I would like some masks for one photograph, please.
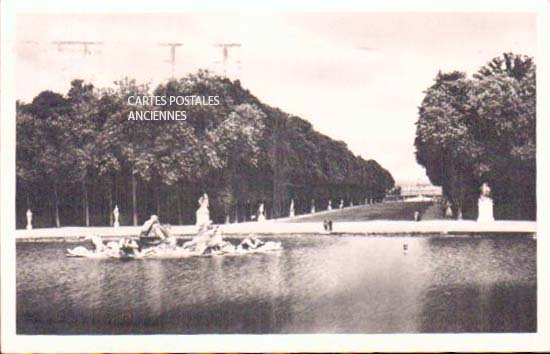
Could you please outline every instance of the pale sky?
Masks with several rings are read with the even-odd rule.
[[[226,69],[229,76],[239,78],[244,86],[263,102],[310,121],[315,129],[335,139],[345,141],[353,152],[367,159],[374,159],[391,172],[397,182],[427,182],[424,169],[416,164],[414,154],[415,121],[424,90],[429,87],[438,71],[461,70],[471,74],[492,58],[508,51],[535,56],[536,40],[535,15],[525,13],[277,13],[251,14],[198,12],[177,14],[119,15],[19,15],[17,19],[17,98],[28,102],[42,90],[48,89],[65,94],[73,77],[89,80],[97,87],[111,86],[113,81],[125,76],[157,84],[171,75],[170,50],[158,43],[183,42],[176,52],[175,75],[184,75],[203,67],[223,73],[222,49],[213,45],[217,43],[239,43],[242,47],[229,49]],[[83,47],[51,44],[55,41],[98,41],[103,45],[90,47],[90,55],[84,56]]]

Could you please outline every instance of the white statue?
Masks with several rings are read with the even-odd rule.
[[[314,198],[313,200],[312,198],[311,203],[311,207],[310,211],[311,213],[315,213],[316,211]]]
[[[31,230],[33,228],[32,225],[32,215],[33,215],[30,209],[28,209],[26,213],[27,223],[26,228],[27,230]]]
[[[480,189],[481,193],[478,202],[478,217],[477,222],[487,222],[494,221],[493,210],[493,201],[491,197],[491,190],[487,182],[484,182]]]
[[[119,209],[117,205],[115,205],[115,207],[113,211],[114,221],[113,227],[118,227],[120,226],[119,221]]]
[[[332,210],[332,203],[330,199],[328,202],[327,210],[330,211]]]
[[[350,201],[350,207],[353,207],[354,206],[353,201]]]
[[[196,212],[196,226],[201,227],[201,226],[210,224],[209,205],[208,195],[205,192],[199,199],[198,201],[199,207]]]
[[[450,203],[449,206],[448,204],[445,210],[445,217],[450,218],[452,218],[453,214],[451,207]]]
[[[344,207],[344,202],[342,198],[341,201],[340,199],[339,209],[343,209]]]
[[[264,205],[262,202],[259,206],[258,211],[258,215],[257,220],[258,222],[265,221],[266,219],[264,209]]]
[[[295,215],[294,201],[292,198],[291,200],[289,213],[289,217],[294,217]]]

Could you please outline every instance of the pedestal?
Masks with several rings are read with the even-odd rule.
[[[209,214],[209,210],[205,208],[199,208],[196,212],[196,224],[197,226],[201,226],[209,223],[210,219]]]
[[[493,210],[493,200],[490,198],[484,197],[486,198],[480,198],[478,201],[478,217],[477,221],[480,222],[487,222],[494,221]]]

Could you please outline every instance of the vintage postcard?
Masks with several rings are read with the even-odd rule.
[[[130,8],[88,3],[2,4],[2,230],[2,350],[7,352],[176,351],[473,351],[540,351],[549,349],[547,251],[544,144],[542,115],[549,112],[540,98],[548,96],[548,18],[549,2],[509,3],[480,8],[433,5],[428,2],[399,7],[331,3],[301,8],[288,4],[262,8],[245,3],[228,6],[137,2]]]

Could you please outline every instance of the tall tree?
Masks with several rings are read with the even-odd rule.
[[[264,113],[258,108],[253,105],[247,104],[242,104],[235,107],[233,111],[214,129],[208,134],[213,144],[217,149],[220,157],[224,163],[223,168],[227,171],[224,173],[228,190],[226,197],[226,215],[229,215],[229,210],[231,206],[235,209],[236,217],[238,219],[238,213],[237,209],[243,197],[249,193],[248,186],[243,183],[241,171],[258,166],[261,160],[265,160],[267,157],[260,147],[263,137],[264,121],[266,117]]]
[[[462,214],[463,207],[472,218],[475,214],[476,202],[479,193],[479,186],[483,181],[492,184],[496,210],[499,217],[511,217],[534,218],[536,208],[535,188],[536,120],[536,86],[535,67],[532,58],[507,53],[492,60],[469,80],[463,73],[438,74],[433,85],[427,90],[419,110],[415,143],[417,161],[424,166],[432,183],[442,186],[444,194],[452,201],[455,214]]]

